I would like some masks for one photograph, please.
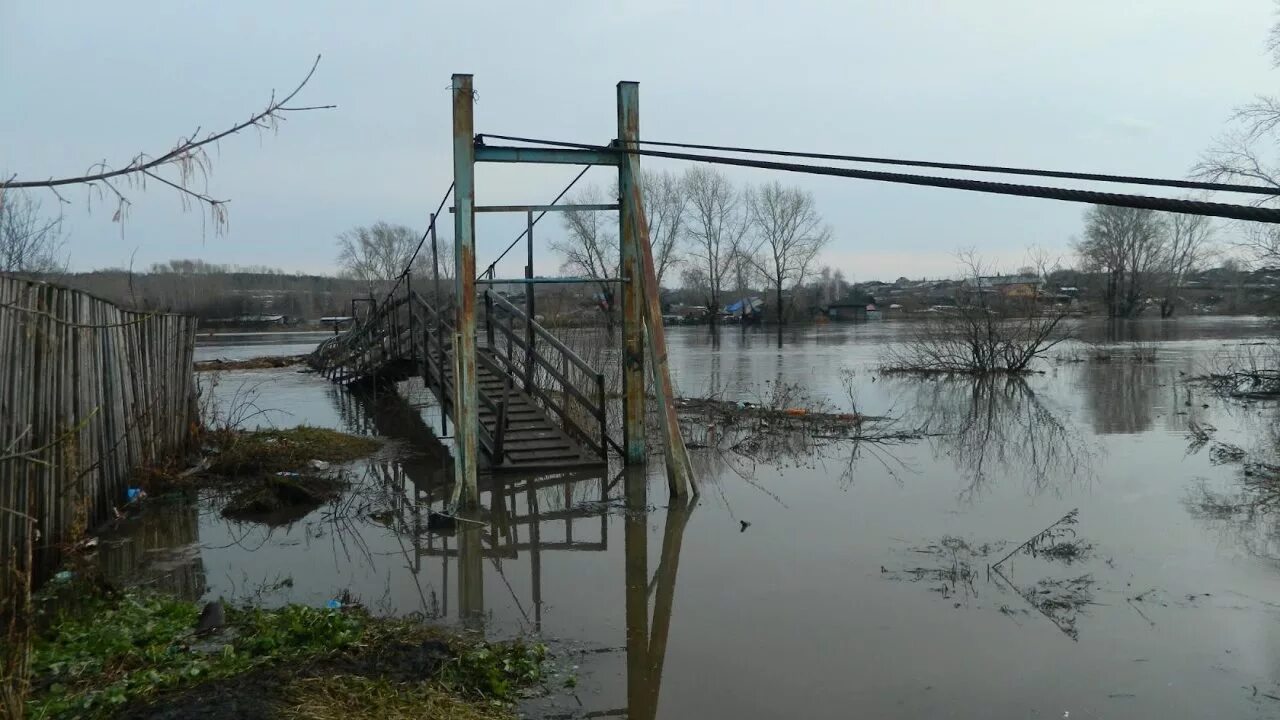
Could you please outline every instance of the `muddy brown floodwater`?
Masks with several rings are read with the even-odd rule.
[[[660,463],[636,480],[614,472],[515,479],[483,485],[487,524],[443,532],[428,528],[426,509],[443,505],[451,461],[431,436],[440,412],[419,390],[405,393],[409,400],[349,395],[318,377],[285,369],[223,373],[213,393],[226,404],[252,387],[261,422],[320,425],[390,438],[388,450],[352,469],[357,485],[348,495],[289,525],[273,527],[225,520],[210,503],[155,505],[106,541],[102,559],[114,571],[194,597],[247,597],[320,605],[347,589],[377,613],[422,615],[476,628],[491,638],[538,633],[578,679],[523,708],[530,717],[735,718],[1135,718],[1280,717],[1280,535],[1268,514],[1231,512],[1204,500],[1236,492],[1241,471],[1212,448],[1190,446],[1189,427],[1215,427],[1214,441],[1254,449],[1273,435],[1276,407],[1224,401],[1185,382],[1224,351],[1269,338],[1261,319],[1190,318],[1113,327],[1087,322],[1080,333],[1125,355],[1134,339],[1155,348],[1155,362],[1048,362],[1024,381],[925,380],[878,375],[877,360],[904,327],[893,323],[816,327],[793,331],[780,351],[766,334],[727,331],[713,344],[703,328],[673,328],[668,333],[676,382],[684,394],[753,400],[775,384],[795,384],[843,409],[850,405],[840,372],[852,369],[860,411],[894,418],[925,436],[904,444],[782,443],[743,451],[694,451],[703,494],[691,510],[669,510]],[[295,354],[300,338],[290,336],[202,349],[202,358]]]

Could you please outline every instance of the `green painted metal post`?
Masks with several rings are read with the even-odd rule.
[[[525,392],[532,392],[535,374],[535,342],[536,336],[533,323],[536,317],[535,296],[535,287],[532,282],[526,285],[526,304],[525,341],[526,345],[525,366]],[[525,278],[530,280],[534,278],[533,240],[534,234],[534,221],[532,209],[526,214],[527,263],[525,269]]]
[[[633,189],[635,181],[631,163],[623,162],[619,164],[620,275],[627,280],[620,289],[622,301],[623,369],[623,431],[624,459],[627,464],[642,464],[646,463],[644,343],[643,310],[644,302],[642,283],[638,281],[640,274],[636,214]],[[639,139],[638,83],[625,81],[617,83],[617,102],[618,142],[625,146]]]
[[[455,73],[452,77],[453,105],[453,128],[455,252],[455,299],[456,314],[454,346],[454,387],[455,485],[452,499],[455,510],[473,510],[478,504],[477,480],[478,444],[478,401],[476,359],[476,319],[474,209],[475,203],[474,166],[475,162],[472,75]]]

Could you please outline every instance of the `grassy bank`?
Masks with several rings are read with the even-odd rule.
[[[33,648],[32,691],[27,706],[28,718],[221,718],[344,719],[421,717],[475,719],[512,717],[511,707],[520,689],[540,682],[545,648],[532,643],[490,644],[454,635],[415,621],[374,619],[357,605],[327,610],[294,605],[273,609],[227,605],[220,629],[206,634],[196,630],[202,619],[201,607],[193,603],[137,591],[107,594],[63,584],[40,596],[40,625]]]

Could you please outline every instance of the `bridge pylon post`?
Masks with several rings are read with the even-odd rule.
[[[623,388],[623,435],[624,463],[629,464],[645,464],[647,459],[646,432],[645,354],[643,317],[644,287],[640,282],[639,245],[635,213],[639,210],[631,199],[636,181],[630,163],[622,162],[618,166],[619,209],[620,275],[627,280],[619,289],[621,297],[623,348],[622,384]],[[624,146],[639,139],[638,83],[625,81],[617,83],[617,123],[618,141]]]
[[[476,363],[476,277],[474,221],[475,195],[474,101],[473,80],[471,74],[453,74],[452,79],[453,111],[454,226],[455,284],[454,388],[455,482],[452,501],[455,510],[474,509],[478,503],[477,481],[479,405]]]

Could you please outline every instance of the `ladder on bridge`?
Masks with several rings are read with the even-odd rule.
[[[557,337],[491,289],[483,294],[486,316],[483,344],[478,344],[476,359],[480,446],[492,471],[541,471],[606,466],[609,447],[622,451],[608,434],[604,377]],[[386,384],[419,376],[448,414],[453,417],[455,330],[448,310],[439,311],[417,292],[409,290],[397,298],[376,306],[354,327],[321,343],[310,357],[310,364],[329,380],[341,384]]]

